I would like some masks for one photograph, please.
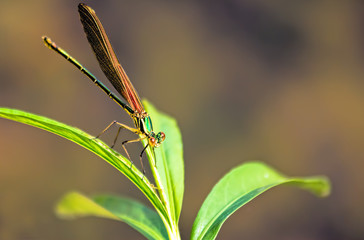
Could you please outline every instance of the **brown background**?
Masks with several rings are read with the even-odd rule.
[[[311,175],[324,174],[332,178],[333,194],[327,199],[318,199],[306,192],[288,187],[282,187],[269,191],[235,213],[223,226],[217,239],[298,239],[363,239],[364,208],[363,165],[364,119],[363,44],[363,5],[358,1],[273,1],[266,0],[186,1],[126,1],[86,1],[96,11],[104,25],[122,64],[140,95],[150,100],[160,109],[176,118],[180,125],[184,140],[186,180],[185,195],[180,224],[183,239],[188,239],[193,221],[202,202],[214,184],[230,169],[247,160],[261,160],[290,175]],[[11,1],[1,0],[0,8],[0,105],[24,110],[43,115],[80,128],[95,135],[114,119],[131,124],[126,114],[111,101],[84,76],[63,59],[44,47],[40,37],[46,34],[80,61],[98,77],[106,82],[90,49],[79,21],[76,1]],[[66,192],[75,189],[88,194],[106,192],[128,195],[146,202],[144,198],[128,180],[99,158],[76,145],[52,134],[0,118],[0,239],[142,239],[141,235],[123,223],[94,218],[66,221],[56,218],[53,212],[54,203]],[[104,137],[105,141],[112,142],[112,134]],[[141,147],[134,146],[134,157]]]

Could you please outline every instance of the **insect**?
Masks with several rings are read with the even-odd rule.
[[[81,21],[89,43],[93,51],[102,70],[107,78],[120,95],[126,100],[127,104],[111,91],[89,71],[65,51],[57,46],[50,38],[43,36],[42,38],[46,46],[61,55],[71,63],[83,73],[130,115],[134,122],[135,128],[131,127],[119,122],[114,121],[101,132],[96,138],[97,138],[116,123],[119,127],[116,137],[112,146],[113,147],[121,129],[126,129],[138,135],[139,138],[122,142],[122,146],[129,159],[131,159],[128,152],[125,147],[126,143],[137,142],[147,138],[147,143],[140,154],[140,159],[143,170],[145,172],[142,160],[142,156],[148,146],[154,148],[159,146],[165,140],[165,134],[162,132],[154,133],[151,119],[149,115],[145,110],[137,93],[124,70],[120,64],[116,56],[103,27],[94,10],[85,4],[79,3],[78,8]]]

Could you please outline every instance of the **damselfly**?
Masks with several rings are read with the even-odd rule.
[[[148,146],[153,148],[159,146],[165,140],[165,134],[162,132],[154,133],[151,118],[145,110],[137,93],[124,70],[120,64],[116,56],[103,27],[94,10],[85,4],[79,3],[78,10],[80,15],[80,19],[89,42],[102,70],[117,92],[125,99],[127,103],[121,100],[118,96],[113,93],[89,71],[65,51],[59,47],[46,36],[42,37],[47,47],[57,52],[75,66],[89,78],[112,99],[118,104],[130,115],[134,122],[135,128],[130,127],[120,122],[114,121],[99,134],[99,136],[116,123],[119,127],[113,146],[121,129],[126,129],[140,136],[136,139],[122,142],[123,147],[130,160],[129,154],[125,147],[126,143],[138,142],[144,139],[148,140],[140,155],[140,159],[144,173],[144,169],[142,161],[142,156]]]

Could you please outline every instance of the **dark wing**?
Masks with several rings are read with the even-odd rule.
[[[80,19],[85,31],[87,38],[95,54],[101,68],[104,73],[108,79],[114,87],[123,97],[130,105],[133,110],[137,112],[144,112],[144,108],[137,93],[124,70],[120,64],[116,56],[108,38],[103,27],[94,10],[88,6],[84,4],[80,3],[78,9],[80,15]]]

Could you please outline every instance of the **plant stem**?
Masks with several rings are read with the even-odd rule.
[[[168,234],[170,239],[177,240],[181,240],[180,236],[179,231],[177,224],[172,220],[174,219],[171,211],[170,204],[167,197],[156,165],[156,161],[154,153],[154,151],[152,148],[148,147],[146,151],[148,156],[149,163],[154,180],[159,194],[159,198],[161,199],[163,205],[165,206],[168,216],[169,219],[164,219],[164,217],[160,215],[162,219],[166,226]]]

